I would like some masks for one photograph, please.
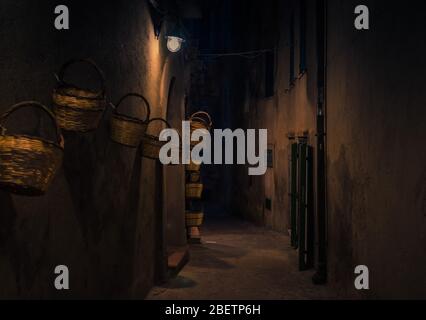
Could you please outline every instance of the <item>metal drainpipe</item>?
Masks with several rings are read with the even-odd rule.
[[[317,116],[317,210],[318,232],[318,262],[317,271],[312,279],[315,284],[325,284],[327,281],[327,217],[326,194],[326,112],[325,107],[326,103],[326,38],[327,22],[326,18],[327,10],[327,0],[317,0],[316,6],[317,48],[317,69],[318,77],[317,81],[318,91]]]

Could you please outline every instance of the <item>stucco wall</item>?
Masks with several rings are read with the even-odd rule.
[[[421,2],[410,2],[396,8],[380,1],[363,1],[370,8],[371,24],[369,31],[356,31],[353,26],[353,9],[358,3],[354,1],[331,1],[329,2],[328,23],[328,49],[327,114],[328,168],[329,252],[330,280],[344,285],[350,292],[354,293],[352,272],[356,265],[364,264],[370,268],[370,291],[361,293],[368,297],[393,298],[426,298],[426,234],[425,197],[426,183],[424,138],[426,131],[424,121],[426,115],[424,83],[426,46],[424,40],[424,11]]]
[[[370,31],[356,31],[354,27],[354,9],[360,2],[329,0],[327,8],[327,97],[326,101],[327,135],[328,251],[329,285],[336,287],[343,297],[378,298],[417,298],[426,296],[426,264],[425,175],[424,126],[426,97],[423,87],[425,45],[424,39],[424,5],[418,2],[396,7],[381,1],[363,1],[370,8]],[[286,136],[290,133],[298,134],[305,131],[309,132],[309,143],[316,148],[315,112],[317,99],[316,68],[316,38],[315,1],[308,1],[307,22],[307,72],[289,88],[289,20],[288,1],[280,1],[278,21],[275,32],[265,32],[270,25],[274,25],[273,17],[266,7],[252,3],[252,11],[260,15],[255,30],[248,31],[247,44],[252,39],[262,39],[256,48],[269,48],[274,34],[278,34],[277,55],[276,92],[273,98],[265,99],[256,94],[240,105],[241,111],[247,103],[251,106],[248,113],[240,112],[241,124],[247,128],[268,128],[268,142],[275,146],[274,165],[265,176],[252,178],[252,186],[245,169],[237,169],[235,177],[234,208],[246,217],[285,233],[289,227],[288,168],[289,141]],[[357,265],[367,265],[370,271],[370,291],[357,291],[354,287],[354,270]],[[295,19],[295,63],[296,77],[299,63],[299,24],[297,9]],[[259,83],[263,81],[262,59],[256,65]],[[265,210],[264,202],[266,196],[272,197],[273,210]],[[260,18],[270,16],[270,21]]]
[[[308,1],[308,10],[306,39],[307,51],[306,63],[307,71],[299,75],[299,27],[298,2],[294,0],[295,18],[295,60],[294,65],[297,78],[290,87],[289,75],[290,65],[289,57],[290,53],[289,41],[290,1],[272,1],[270,6],[264,6],[260,3],[252,5],[256,8],[249,12],[260,16],[259,25],[253,26],[248,34],[253,36],[246,39],[249,48],[263,48],[275,50],[275,93],[273,97],[264,98],[264,56],[258,57],[246,65],[252,67],[251,76],[253,81],[258,84],[258,88],[250,91],[241,104],[241,109],[247,104],[246,112],[240,111],[241,126],[247,128],[268,129],[268,145],[273,148],[273,168],[269,168],[264,176],[254,177],[247,177],[247,169],[239,170],[236,176],[236,186],[242,185],[248,188],[240,189],[236,195],[234,206],[239,212],[257,222],[279,231],[287,233],[290,226],[290,213],[288,172],[289,168],[289,155],[292,141],[288,139],[288,135],[295,136],[307,133],[309,144],[315,144],[316,75],[315,6],[314,1]],[[265,205],[265,198],[272,199],[272,210],[266,210]],[[262,39],[257,42],[251,39]]]
[[[65,153],[63,165],[46,195],[38,198],[16,196],[0,191],[0,298],[80,298],[143,297],[153,283],[155,262],[162,253],[158,248],[164,248],[161,222],[156,195],[159,178],[153,161],[140,158],[138,151],[122,147],[110,141],[108,121],[111,112],[109,109],[97,131],[85,134],[65,133]],[[182,55],[171,56],[167,51],[162,37],[156,40],[145,0],[124,2],[84,1],[63,1],[70,9],[70,31],[56,31],[53,26],[55,1],[3,1],[0,16],[0,52],[0,112],[4,111],[14,103],[24,100],[38,100],[51,107],[51,93],[55,83],[53,73],[58,71],[62,63],[72,58],[91,57],[105,73],[108,99],[115,102],[124,94],[133,91],[143,93],[151,104],[151,116],[166,117],[167,98],[171,78],[176,77],[178,83],[173,112],[178,112],[183,103],[184,87]],[[55,265],[67,265],[70,270],[70,290],[59,292],[53,286]],[[36,128],[30,121],[38,118],[27,116],[30,112],[20,114],[16,127]],[[181,180],[165,181],[177,190],[183,189],[183,173]],[[174,239],[184,239],[184,228],[177,227]],[[77,68],[75,72],[91,84],[91,80]],[[134,104],[129,104],[128,110],[140,114]]]

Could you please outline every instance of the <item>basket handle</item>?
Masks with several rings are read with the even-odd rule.
[[[121,113],[118,113],[118,109],[122,102],[126,99],[130,97],[137,97],[143,100],[146,108],[147,114],[147,116],[145,120],[142,120],[145,122],[149,120],[150,116],[150,107],[149,103],[145,97],[139,94],[135,93],[129,93],[121,98],[117,104],[118,105],[113,105],[117,114],[119,114]]]
[[[190,116],[190,121],[194,120],[195,119],[200,121],[204,123],[209,127],[213,126],[212,125],[212,120],[210,115],[206,112],[202,111],[197,111],[199,112],[196,112]]]
[[[99,78],[101,84],[101,88],[100,92],[102,93],[102,96],[105,96],[105,90],[106,92],[105,83],[105,78],[103,73],[93,60],[89,59],[72,59],[64,64],[61,68],[58,75],[55,75],[59,83],[63,84],[67,82],[64,81],[65,72],[71,65],[79,63],[84,63],[88,64],[93,67],[93,68],[96,72]]]
[[[0,122],[1,134],[4,135],[6,130],[2,125],[11,114],[19,109],[27,107],[32,107],[40,109],[46,113],[51,119],[54,124],[57,138],[58,145],[59,144],[63,143],[62,142],[61,132],[55,117],[51,111],[41,103],[34,101],[25,101],[14,105],[8,110],[0,117]]]

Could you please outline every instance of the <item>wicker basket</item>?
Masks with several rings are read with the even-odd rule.
[[[200,212],[186,211],[185,217],[186,223],[186,227],[197,227],[201,226],[203,222],[204,214],[203,212]]]
[[[191,134],[196,130],[200,129],[204,129],[208,131],[210,131],[212,127],[212,121],[210,115],[206,112],[202,111],[198,111],[191,115],[189,119],[190,123],[190,130]],[[191,146],[193,146],[197,145],[201,141],[191,141]]]
[[[150,107],[148,101],[141,95],[134,93],[129,93],[120,99],[118,103],[114,108],[114,112],[111,118],[111,139],[115,142],[133,148],[137,147],[140,143],[143,136],[146,132],[147,126],[147,122],[149,121],[150,113]],[[130,116],[118,113],[118,109],[120,105],[123,101],[130,97],[138,97],[143,101],[146,108],[146,116],[145,120],[141,120]]]
[[[196,130],[199,129],[205,129],[209,131],[211,130],[212,126],[212,121],[210,115],[206,112],[202,111],[198,111],[191,115],[189,119],[190,123],[191,133]]]
[[[85,132],[93,130],[97,128],[102,117],[105,107],[105,82],[103,74],[93,61],[86,59],[72,60],[64,64],[61,69],[58,76],[58,84],[53,93],[54,110],[59,126],[65,130],[81,132]],[[63,79],[66,71],[68,67],[77,63],[86,63],[92,66],[96,71],[99,77],[101,84],[101,88],[99,92],[95,92],[87,89],[83,89],[71,84],[66,83]]]
[[[165,141],[161,141],[159,140],[159,136],[151,135],[147,133],[145,133],[141,141],[141,153],[143,157],[155,160],[159,160],[159,154],[161,149],[166,143]],[[167,128],[171,128],[170,124],[165,120],[160,118],[153,118],[147,122],[147,126],[153,122],[158,121],[160,121],[165,123]]]
[[[192,171],[188,172],[187,173],[187,181],[191,183],[199,183],[201,179],[201,177],[200,172]]]
[[[191,160],[190,164],[187,164],[186,167],[186,171],[196,172],[200,171],[201,163],[196,163],[192,161]]]
[[[203,184],[199,183],[187,183],[186,186],[186,198],[189,199],[200,199],[202,196],[203,188]]]
[[[43,195],[47,190],[55,174],[62,163],[63,155],[63,148],[61,145],[61,137],[60,130],[53,114],[44,106],[38,102],[28,101],[17,104],[12,107],[0,117],[0,188],[13,193],[30,196],[36,196]],[[3,125],[6,120],[11,114],[17,110],[26,107],[34,107],[42,110],[49,115],[53,122],[55,127],[57,138],[56,142],[51,141],[38,137],[16,134],[10,135],[6,133],[6,129]]]

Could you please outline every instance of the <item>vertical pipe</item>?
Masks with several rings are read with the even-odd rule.
[[[318,77],[317,81],[318,91],[317,114],[317,203],[318,239],[318,265],[316,274],[312,277],[315,284],[323,284],[327,282],[327,251],[326,236],[327,232],[326,199],[326,161],[325,138],[326,134],[325,129],[325,123],[326,119],[325,115],[326,69],[326,12],[327,0],[317,0],[316,5],[317,52],[317,71]]]

